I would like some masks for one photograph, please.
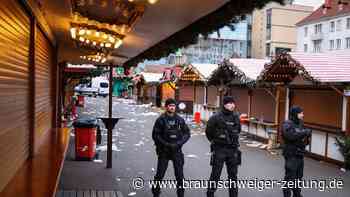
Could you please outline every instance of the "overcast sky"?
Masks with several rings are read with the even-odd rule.
[[[316,9],[323,4],[325,0],[295,0],[294,3],[297,4],[312,6],[315,8],[313,9]]]

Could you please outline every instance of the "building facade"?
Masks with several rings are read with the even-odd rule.
[[[339,3],[335,0],[332,0],[327,2],[297,24],[298,28],[297,31],[297,52],[309,52],[314,53],[331,51],[336,50],[350,49],[350,3]]]
[[[276,3],[270,3],[262,9],[254,11],[252,17],[252,58],[263,58],[277,55],[281,52],[286,51],[295,51],[297,44],[297,28],[295,24],[312,13],[314,7],[299,5],[288,3],[284,6]]]
[[[251,17],[249,14],[244,20],[234,25],[234,30],[229,27],[224,27],[218,31],[209,35],[207,39],[202,36],[199,36],[197,44],[191,45],[185,48],[180,49],[177,53],[171,54],[168,58],[168,64],[179,64],[202,63],[217,64],[221,62],[225,59],[233,57],[240,58],[251,58]]]

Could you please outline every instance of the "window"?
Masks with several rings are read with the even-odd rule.
[[[266,33],[267,31],[266,38],[267,40],[271,40],[271,9],[270,9],[266,11],[267,16],[266,17]]]
[[[322,33],[322,24],[316,24],[315,27],[315,34],[319,34]]]
[[[346,25],[347,29],[350,29],[350,17],[348,18],[347,19]]]
[[[341,31],[342,29],[342,23],[341,19],[339,20],[337,20],[336,29],[337,31]]]
[[[271,40],[271,28],[267,28],[267,32],[266,37],[267,40]]]
[[[268,9],[266,12],[267,16],[266,14],[266,19],[267,21],[266,22],[267,26],[271,26],[271,15],[272,17],[271,9]]]
[[[308,35],[308,27],[305,27],[304,30],[304,37],[307,37]]]
[[[341,49],[341,43],[342,45],[341,41],[343,41],[341,39],[337,39],[337,49]]]
[[[330,23],[330,32],[334,32],[335,30],[335,22],[333,21],[331,22]]]
[[[270,55],[270,46],[271,48],[270,43],[267,43],[266,46],[266,56],[269,57]]]
[[[330,45],[329,49],[332,50],[334,49],[334,43],[335,45],[334,40],[330,40]]]
[[[304,52],[307,52],[308,48],[308,45],[306,44],[304,44]]]
[[[104,82],[101,82],[100,85],[100,87],[104,88],[108,88],[108,83]]]
[[[349,49],[350,49],[350,37],[346,38],[346,48]]]
[[[321,48],[322,40],[314,40],[313,43],[313,51],[316,52],[321,52]]]

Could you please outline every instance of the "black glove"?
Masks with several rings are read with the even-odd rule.
[[[312,133],[312,130],[307,128],[305,129],[304,130],[305,134],[307,137],[311,137]]]

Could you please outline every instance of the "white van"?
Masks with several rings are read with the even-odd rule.
[[[92,79],[92,85],[93,87],[98,89],[98,95],[102,96],[106,96],[105,97],[109,94],[109,80],[105,79],[107,78],[101,77],[97,77]]]

